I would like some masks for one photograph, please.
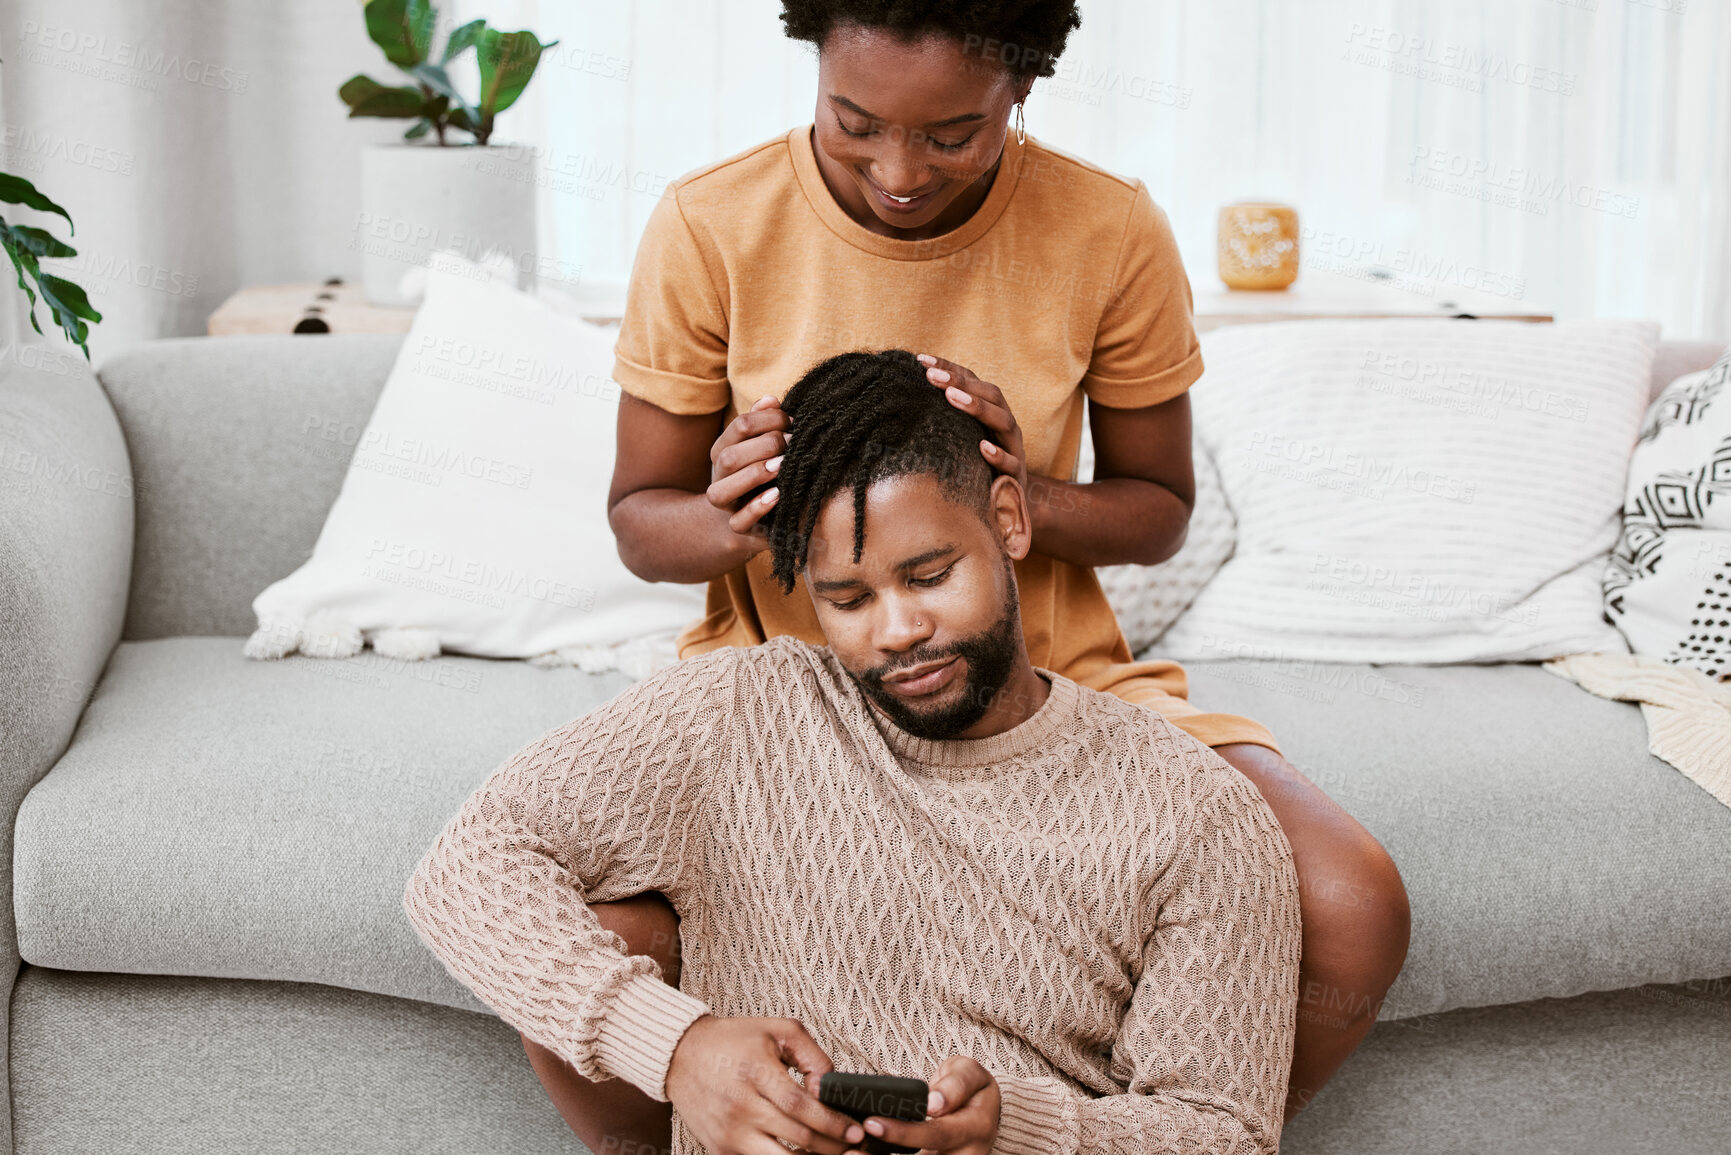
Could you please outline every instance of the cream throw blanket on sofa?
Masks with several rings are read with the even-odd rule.
[[[1639,702],[1648,728],[1650,752],[1674,766],[1725,804],[1731,807],[1731,683],[1719,683],[1698,670],[1649,656],[1611,652],[1573,654],[1545,662],[1544,668],[1606,698]]]

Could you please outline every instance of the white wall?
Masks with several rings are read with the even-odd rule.
[[[1282,197],[1300,207],[1311,268],[1403,268],[1434,291],[1478,285],[1563,316],[1655,316],[1671,336],[1731,337],[1731,0],[1089,0],[1058,79],[1037,84],[1026,113],[1031,133],[1109,169],[1142,177],[1171,215],[1192,271],[1208,274],[1219,205],[1252,196]],[[334,89],[354,71],[392,75],[361,26],[359,0],[297,0],[292,5],[205,0],[13,0],[0,18],[0,165],[29,177],[73,211],[96,304],[107,314],[91,346],[99,355],[143,338],[201,332],[208,313],[239,285],[359,275],[354,233],[360,148],[397,137],[401,124],[347,120]],[[450,12],[561,39],[520,105],[503,116],[499,136],[540,150],[543,258],[592,286],[622,280],[648,211],[669,179],[811,119],[816,65],[807,48],[782,38],[777,0],[460,0]],[[198,80],[113,61],[121,48],[219,67]],[[1486,173],[1437,188],[1414,182],[1427,158]]]

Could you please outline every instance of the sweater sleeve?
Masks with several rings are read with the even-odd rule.
[[[652,958],[626,955],[624,938],[603,928],[588,904],[655,890],[675,892],[699,876],[708,811],[705,783],[726,757],[738,652],[730,650],[676,664],[631,687],[606,704],[528,744],[490,774],[438,836],[405,887],[405,911],[418,934],[449,971],[514,1028],[552,1050],[592,1081],[621,1077],[657,1100],[666,1101],[665,1076],[675,1046],[689,1024],[710,1008],[664,982]]]
[[[1199,1151],[1248,1155],[1271,1155],[1278,1150],[1295,1028],[1300,931],[1297,879],[1288,843],[1263,799],[1250,782],[1235,772],[1201,804],[1159,901],[1142,971],[1113,1046],[1112,1072],[1128,1086],[1125,1093],[1090,1098],[1052,1077],[998,1077],[1002,1099],[996,1151],[1002,1155],[1123,1155]]]

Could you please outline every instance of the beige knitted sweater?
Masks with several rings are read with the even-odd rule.
[[[998,1153],[1276,1152],[1294,1030],[1300,933],[1296,877],[1288,844],[1258,790],[1218,755],[1153,712],[1047,672],[1048,700],[1022,725],[986,740],[931,742],[903,733],[871,708],[827,649],[782,636],[754,648],[724,648],[665,669],[522,749],[490,775],[436,840],[406,887],[407,916],[448,970],[508,1022],[595,1079],[622,1077],[661,1101],[671,1052],[697,1015],[792,1017],[801,1021],[839,1069],[929,1078],[954,1053],[972,1056],[996,1076],[1002,1096]],[[682,989],[667,986],[651,958],[626,956],[585,903],[662,890],[681,916]],[[702,1150],[675,1111],[673,1155]]]

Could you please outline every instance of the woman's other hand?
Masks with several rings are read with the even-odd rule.
[[[995,470],[1017,479],[1025,492],[1029,486],[1022,432],[1001,390],[995,385],[982,379],[965,367],[933,355],[921,353],[915,356],[927,369],[927,379],[935,385],[945,388],[947,397],[953,406],[978,419],[992,433],[992,440],[981,440],[982,455]]]
[[[729,421],[711,448],[711,482],[705,494],[711,504],[728,515],[728,525],[735,534],[756,536],[759,549],[768,547],[760,520],[774,507],[780,493],[773,483],[786,446],[790,421],[776,397],[766,396],[759,399],[752,408]],[[746,501],[747,495],[765,485],[770,487]]]

